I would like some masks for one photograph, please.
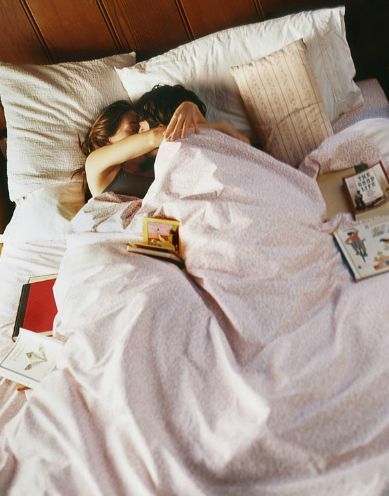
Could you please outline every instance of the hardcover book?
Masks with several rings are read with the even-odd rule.
[[[366,164],[361,164],[342,170],[319,176],[317,179],[318,185],[326,204],[326,217],[330,218],[337,213],[346,212],[352,213],[357,220],[375,216],[389,214],[389,206],[387,186],[387,177],[380,162],[374,166],[369,168]],[[378,189],[371,187],[376,183],[376,171],[380,181],[380,188],[384,193],[385,199],[378,200],[382,194]],[[371,202],[366,198],[375,190],[378,198],[375,201]],[[358,187],[359,183],[366,191],[363,196],[361,191],[357,193]],[[363,206],[359,198],[362,194],[362,201],[367,203]],[[357,201],[361,208],[357,208]],[[370,193],[366,192],[370,189]]]
[[[56,275],[46,275],[48,276],[31,277],[28,283],[23,285],[15,322],[12,338],[14,340],[18,337],[20,327],[38,333],[52,334],[53,323],[57,310],[53,292],[53,287],[56,279]]]
[[[389,271],[389,215],[379,217],[375,217],[374,220],[353,223],[348,227],[336,230],[334,236],[339,247],[355,279],[358,280],[385,272]]]
[[[58,339],[20,328],[17,340],[11,349],[0,362],[0,376],[15,382],[29,388],[33,388],[39,384],[43,378],[47,376],[55,368],[61,353],[64,342]]]
[[[367,167],[363,170],[349,176],[343,178],[344,187],[352,212],[356,219],[360,219],[382,214],[385,206],[385,213],[389,212],[388,204],[389,188],[389,181],[381,161],[371,167]]]

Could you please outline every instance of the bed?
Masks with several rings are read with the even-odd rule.
[[[354,34],[362,19],[373,31],[388,12],[384,1],[369,10],[364,2],[350,2],[343,7],[296,1],[293,15],[279,2],[231,2],[225,13],[205,15],[203,3],[165,2],[157,7],[156,16],[173,16],[177,30],[164,28],[150,39],[151,18],[139,29],[148,5],[138,6],[137,23],[120,2],[91,4],[86,30],[96,30],[97,21],[106,25],[93,44],[73,25],[79,51],[70,48],[62,32],[71,20],[79,19],[83,5],[62,7],[65,21],[55,31],[39,1],[13,5],[16,22],[31,24],[17,35],[29,45],[0,64],[0,94],[7,126],[8,191],[16,209],[3,235],[0,262],[0,353],[9,349],[21,285],[31,276],[58,273],[54,289],[58,310],[53,331],[67,340],[58,368],[33,391],[18,393],[11,381],[0,381],[0,485],[3,494],[19,494],[248,495],[386,495],[389,489],[388,470],[388,273],[355,284],[334,243],[330,232],[352,219],[346,212],[326,220],[326,207],[316,182],[317,176],[361,162],[373,164],[380,160],[389,171],[389,107],[387,97],[387,50],[377,34],[375,45],[362,48]],[[259,149],[212,130],[160,146],[155,166],[156,178],[143,201],[110,194],[101,195],[84,204],[80,181],[71,174],[83,162],[76,142],[101,107],[119,98],[136,99],[156,83],[181,83],[196,91],[206,103],[210,120],[227,120],[262,145]],[[165,216],[180,219],[185,272],[172,264],[126,252],[126,241],[140,238],[144,216]],[[282,115],[291,100],[300,104]],[[39,45],[31,43],[31,33],[39,34]],[[52,65],[38,65],[50,53]]]

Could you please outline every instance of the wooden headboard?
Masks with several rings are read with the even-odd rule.
[[[171,48],[218,30],[246,23],[254,22],[305,9],[311,9],[339,5],[339,1],[325,0],[121,0],[8,0],[0,2],[0,29],[3,37],[0,46],[0,60],[15,63],[53,63],[72,60],[90,59],[135,50],[139,60],[161,53]],[[377,77],[389,95],[389,47],[387,31],[387,22],[389,18],[389,0],[343,0],[346,7],[346,26],[348,39],[357,69],[357,79]],[[4,116],[0,112],[0,130],[5,128]]]

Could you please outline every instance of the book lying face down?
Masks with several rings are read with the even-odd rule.
[[[13,332],[12,339],[16,340],[21,327],[35,332],[48,334],[52,333],[54,317],[57,313],[57,308],[53,293],[53,289],[56,279],[56,274],[44,276],[31,277],[27,283],[23,285]]]

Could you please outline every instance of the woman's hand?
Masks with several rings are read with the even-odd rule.
[[[173,115],[165,131],[165,138],[169,140],[173,140],[187,138],[192,133],[198,133],[200,125],[207,122],[206,118],[202,114],[195,103],[187,101],[179,105]]]

